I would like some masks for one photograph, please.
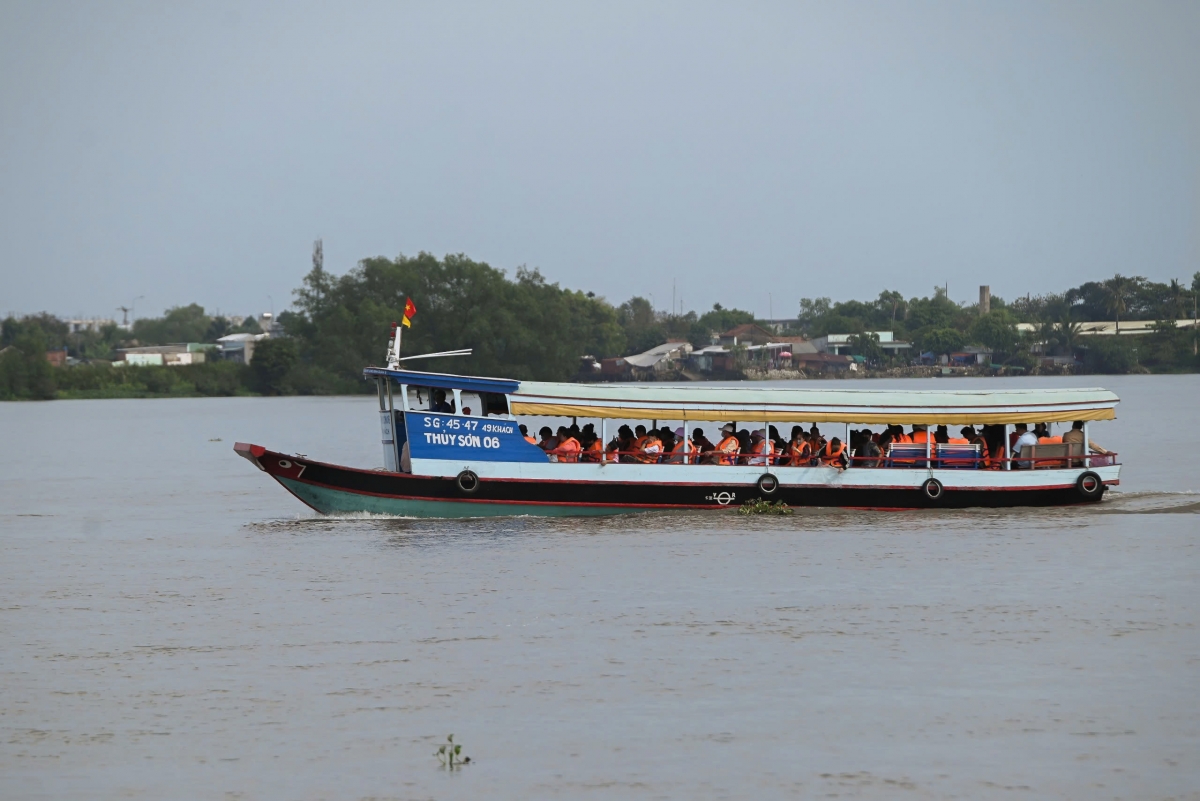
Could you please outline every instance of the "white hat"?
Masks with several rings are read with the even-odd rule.
[[[725,424],[721,429],[722,432],[731,433],[735,431],[733,424]]]

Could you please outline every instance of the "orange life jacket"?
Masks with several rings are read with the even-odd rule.
[[[690,439],[685,438],[677,441],[671,452],[672,457],[669,461],[676,464],[687,463],[694,463],[695,460],[693,454],[696,454],[696,450]]]
[[[523,437],[528,443],[532,444],[537,445],[537,439],[532,436],[527,435]]]
[[[909,438],[911,444],[924,444],[929,441],[929,436],[928,431],[915,431]]]
[[[719,453],[718,464],[725,465],[731,465],[736,464],[737,456],[739,452],[740,446],[736,437],[731,435],[726,437],[717,445],[715,450]]]
[[[1053,436],[1051,437],[1040,437],[1038,440],[1038,444],[1062,444],[1062,436]]]
[[[988,457],[988,468],[991,469],[998,470],[1003,469],[1006,454],[1006,450],[1004,446],[1000,445],[996,454]]]
[[[567,462],[578,462],[581,450],[581,445],[577,439],[569,436],[567,439],[560,443],[554,452],[560,456],[560,461]]]
[[[831,443],[827,443],[820,456],[820,463],[824,466],[834,466],[843,455],[846,447],[844,443],[840,444],[838,448],[834,451]]]
[[[601,461],[604,452],[603,445],[597,438],[584,450],[581,456],[581,460],[585,462],[597,462]]]
[[[658,438],[652,435],[648,435],[640,439],[640,444],[636,445],[639,452],[635,457],[640,463],[656,463],[662,452],[662,443]]]
[[[763,439],[757,445],[752,445],[751,452],[754,455],[749,459],[748,464],[755,465],[768,465],[773,451],[773,443],[767,439]]]
[[[950,438],[947,444],[970,444],[969,440],[962,438]]]
[[[805,439],[798,442],[789,443],[787,451],[790,466],[806,466],[811,456],[811,446]]]
[[[894,440],[894,444],[913,444],[913,440],[911,436],[902,432],[896,436]]]

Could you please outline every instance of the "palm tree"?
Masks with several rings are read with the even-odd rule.
[[[1136,284],[1136,280],[1117,274],[1103,283],[1107,293],[1107,307],[1109,312],[1114,314],[1116,322],[1116,333],[1119,334],[1120,316],[1127,311],[1129,297]]]
[[[1172,279],[1167,290],[1167,308],[1171,311],[1171,320],[1177,320],[1183,316],[1187,297],[1189,293],[1186,287],[1177,279]]]
[[[1074,355],[1075,347],[1082,330],[1082,324],[1074,319],[1069,306],[1062,313],[1056,327],[1060,342],[1066,350],[1068,355]]]

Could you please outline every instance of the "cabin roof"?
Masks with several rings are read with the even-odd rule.
[[[1103,388],[1008,389],[947,391],[941,390],[851,389],[761,387],[756,385],[726,386],[643,384],[580,384],[539,382],[369,367],[364,369],[364,376],[387,376],[399,383],[438,388],[509,394],[513,414],[594,418],[680,420],[703,422],[730,421],[961,424],[1002,424],[1114,419],[1118,396]]]
[[[1052,422],[1113,419],[1119,398],[1109,390],[1069,388],[973,391],[935,391],[787,388],[749,386],[721,387],[689,385],[677,386],[624,384],[612,385],[521,382],[509,401],[514,414],[603,418],[708,421],[801,422],[984,424]]]
[[[459,375],[373,367],[366,367],[363,372],[364,376],[388,376],[398,383],[446,389],[458,389],[479,392],[510,394],[516,391],[520,383],[512,379],[466,376]]]

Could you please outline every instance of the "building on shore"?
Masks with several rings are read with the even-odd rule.
[[[255,334],[247,333],[236,333],[217,338],[217,354],[220,359],[249,365],[252,361],[254,352],[257,343],[270,337],[268,333]]]
[[[117,349],[118,357],[113,366],[178,366],[205,362],[207,353],[216,349],[214,345],[205,343],[174,343],[163,345],[156,345]]]
[[[817,352],[838,355],[845,355],[850,354],[852,334],[830,334],[813,339],[812,344]],[[911,343],[895,339],[893,331],[874,331],[865,333],[878,336],[880,347],[891,357],[905,357],[912,348]]]

